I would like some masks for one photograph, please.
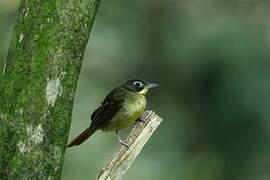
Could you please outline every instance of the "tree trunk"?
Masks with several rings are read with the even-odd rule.
[[[4,66],[0,76],[0,179],[60,179],[63,160],[71,119],[72,108],[76,86],[79,75],[84,52],[99,4],[100,0],[22,0],[18,12],[17,20],[14,31],[7,59],[3,62]]]

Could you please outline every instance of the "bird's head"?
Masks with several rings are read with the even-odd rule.
[[[130,91],[143,95],[145,95],[151,87],[152,88],[159,86],[157,85],[159,84],[151,83],[141,80],[137,79],[131,79],[133,80],[129,80],[124,83],[123,86]]]

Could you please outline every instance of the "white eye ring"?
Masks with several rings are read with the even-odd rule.
[[[141,88],[143,87],[143,83],[139,81],[135,81],[134,83],[133,81],[133,85],[136,87]]]

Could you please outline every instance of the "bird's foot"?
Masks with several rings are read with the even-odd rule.
[[[137,122],[141,122],[145,124],[147,124],[147,122],[143,119],[139,118],[135,121]]]
[[[129,149],[130,147],[130,146],[126,140],[121,140],[118,142],[122,145],[123,145]]]
[[[130,147],[130,146],[126,140],[122,140],[121,136],[120,135],[119,131],[116,131],[116,133],[118,137],[119,142],[122,146],[123,145],[129,149]]]

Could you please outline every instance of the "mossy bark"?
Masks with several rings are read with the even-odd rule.
[[[80,71],[83,55],[94,20],[99,4],[100,0],[22,0],[19,9],[16,23],[7,59],[3,64],[3,69],[0,75],[0,179],[60,179],[64,153],[69,131],[74,94]]]

